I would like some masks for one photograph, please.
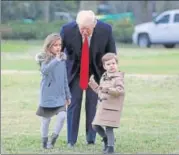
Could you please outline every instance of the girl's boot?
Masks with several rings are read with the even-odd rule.
[[[53,133],[51,137],[51,139],[48,145],[48,148],[51,149],[53,148],[55,144],[58,137],[58,135],[54,133]]]
[[[42,147],[45,149],[47,149],[48,137],[43,137],[42,140]]]

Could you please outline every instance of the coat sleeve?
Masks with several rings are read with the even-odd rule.
[[[62,27],[60,31],[60,35],[62,39],[62,50],[63,52],[66,45],[65,40],[65,36],[64,27]]]
[[[61,61],[56,58],[55,58],[48,63],[42,62],[41,69],[41,73],[45,75],[46,74],[48,74],[58,63],[59,62]]]
[[[118,78],[116,78],[115,84],[115,88],[109,88],[108,93],[109,94],[115,97],[120,96],[118,95],[123,95],[125,93],[124,86],[124,79],[120,77]]]
[[[65,74],[64,72],[65,78],[65,86],[64,84],[65,88],[65,93],[66,99],[71,99],[71,95],[68,83],[67,74],[66,63],[65,65]]]
[[[95,82],[89,82],[89,85],[94,92],[98,94],[99,89],[99,85]]]
[[[65,30],[64,26],[63,26],[60,31],[60,35],[62,39],[62,52],[63,50],[65,54],[66,53],[68,55],[68,59],[71,60],[73,60],[73,55],[74,53],[72,49],[67,48],[66,38],[65,34]]]
[[[105,53],[111,52],[112,53],[116,53],[116,48],[115,41],[113,35],[111,25],[109,28],[109,36],[106,48]]]

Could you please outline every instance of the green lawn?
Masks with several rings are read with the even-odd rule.
[[[160,154],[179,153],[179,111],[179,102],[178,98],[179,94],[179,49],[168,49],[155,47],[148,49],[141,49],[132,45],[127,47],[124,45],[120,45],[118,49],[119,63],[119,69],[126,72],[125,82],[126,94],[120,129],[115,129],[116,141],[116,152],[121,153],[149,153],[156,153]],[[101,139],[97,135],[97,141],[95,146],[87,146],[85,142],[85,124],[84,103],[82,108],[80,128],[78,141],[76,146],[73,150],[66,147],[66,123],[54,149],[50,151],[45,151],[41,149],[40,124],[40,118],[35,115],[36,110],[38,106],[38,100],[40,80],[40,75],[38,72],[33,74],[20,74],[16,73],[12,74],[1,74],[1,88],[2,92],[1,101],[1,152],[9,154],[14,153],[20,153],[24,154],[33,153],[86,153],[101,153]],[[35,54],[40,51],[42,44],[41,40],[37,42],[33,41],[13,41],[7,42],[3,41],[1,48],[1,69],[14,70],[33,70],[37,71],[40,69],[34,59]],[[174,75],[176,76],[164,77],[157,77],[149,76],[148,78],[136,77],[132,77],[128,76],[128,73],[141,74],[157,74]],[[50,127],[50,133],[52,132],[54,121],[54,118]]]
[[[27,41],[21,40],[2,40],[1,45],[1,52],[26,52],[28,50],[37,46],[38,48],[42,43],[42,41],[37,41],[31,40]]]
[[[178,70],[179,62],[179,49],[177,48],[172,49],[168,49],[157,47],[153,47],[148,49],[144,49],[136,47],[137,46],[131,45],[117,44],[118,50],[119,65],[119,69],[127,73],[153,74],[179,74],[179,68]],[[41,51],[43,42],[41,41],[2,41],[2,47],[1,52],[2,50],[1,65],[1,69],[22,70],[38,70],[38,66],[34,59],[36,53],[37,53]]]
[[[179,153],[179,139],[178,135],[179,131],[179,115],[178,111],[179,107],[178,101],[179,83],[179,77],[158,78],[143,79],[132,77],[125,77],[126,97],[122,116],[120,129],[115,129],[116,141],[116,152],[121,153]],[[99,136],[97,136],[97,142],[95,146],[87,146],[85,143],[85,123],[84,104],[82,109],[81,120],[78,142],[74,149],[70,149],[66,147],[66,123],[63,129],[58,140],[57,144],[53,150],[49,151],[45,151],[41,149],[40,126],[40,118],[34,114],[38,105],[38,100],[40,76],[37,72],[37,74],[21,75],[15,74],[11,75],[2,75],[1,87],[2,91],[1,127],[2,153],[22,153],[26,154],[31,153],[74,153],[101,153],[101,142]],[[50,127],[50,134],[52,131],[54,122],[54,118]]]
[[[127,73],[155,74],[179,74],[179,52],[170,52],[172,53],[168,53],[165,55],[161,53],[159,55],[153,56],[152,53],[144,57],[145,53],[141,53],[141,55],[139,56],[133,57],[129,55],[119,55],[119,66],[120,70],[124,71]],[[1,69],[6,69],[27,70],[37,70],[39,66],[37,64],[34,59],[34,56],[33,56],[28,59],[18,58],[20,59],[11,59],[1,58]]]
[[[179,68],[178,70],[179,64],[179,51],[178,49],[171,51],[165,51],[165,49],[146,49],[142,51],[141,50],[141,49],[136,51],[133,49],[121,49],[121,54],[119,49],[119,60],[120,62],[119,67],[123,70],[128,73],[137,73],[148,74],[146,73],[153,74],[178,74],[179,72]]]

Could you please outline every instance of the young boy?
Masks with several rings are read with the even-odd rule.
[[[118,68],[118,61],[117,56],[113,53],[106,53],[102,58],[103,67],[107,71],[102,75],[99,86],[91,75],[89,85],[98,95],[98,101],[96,114],[92,123],[94,130],[103,138],[104,146],[104,150],[103,148],[104,153],[114,153],[114,142],[115,140],[114,135],[113,128],[118,128],[120,123],[120,117],[122,112],[124,99],[125,95],[124,86],[124,73],[117,70]],[[105,127],[105,131],[104,129],[103,127]]]

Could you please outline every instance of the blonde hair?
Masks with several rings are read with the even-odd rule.
[[[116,61],[116,63],[118,63],[118,59],[116,54],[114,53],[109,53],[105,54],[102,58],[102,60],[103,66],[105,62],[111,60],[111,59],[115,59]]]
[[[95,26],[96,22],[96,17],[93,11],[91,10],[84,10],[80,11],[77,15],[76,19],[76,23],[79,25],[87,25],[94,24]]]
[[[60,35],[61,34],[55,33],[51,33],[53,34],[49,34],[45,39],[43,47],[43,50],[45,54],[45,62],[47,63],[55,56],[49,51],[53,44],[58,40],[60,40],[62,43],[62,39]]]

